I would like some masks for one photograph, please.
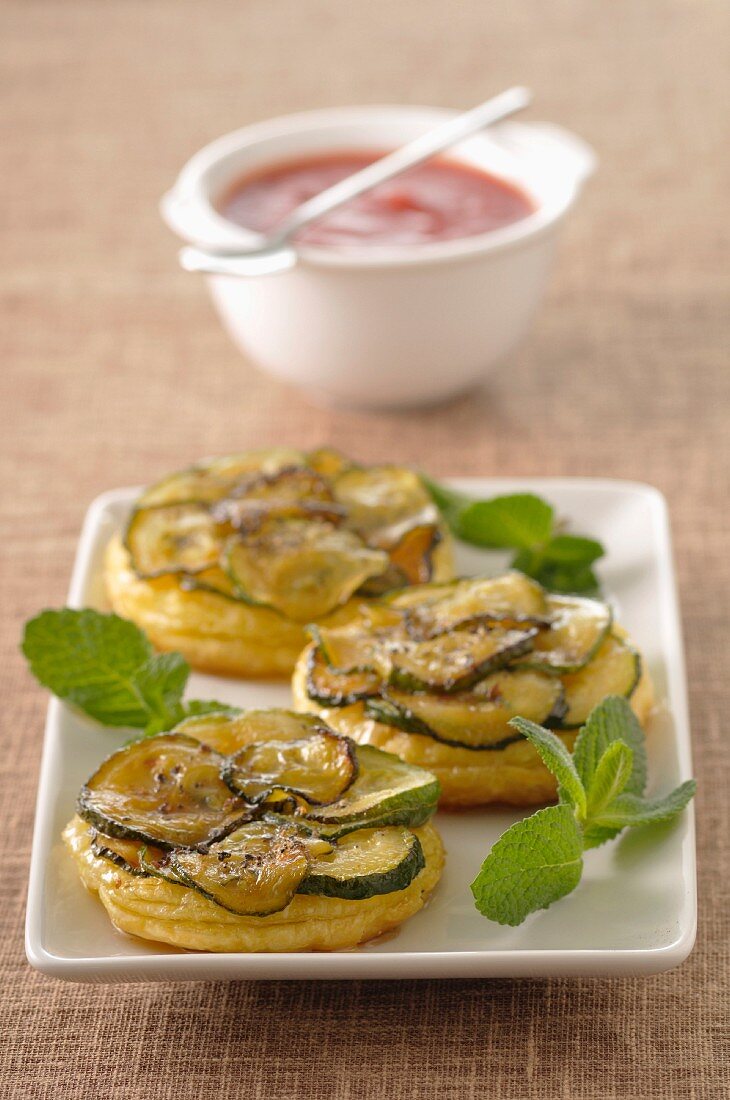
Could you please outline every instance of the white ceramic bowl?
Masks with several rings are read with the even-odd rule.
[[[553,125],[509,122],[457,145],[450,155],[520,185],[536,201],[536,213],[506,228],[481,235],[418,246],[300,247],[298,265],[285,272],[255,277],[207,276],[215,306],[236,345],[262,369],[328,403],[377,408],[426,404],[445,399],[478,383],[526,335],[544,289],[559,228],[595,165],[594,153],[580,139]],[[235,179],[267,164],[334,150],[382,150],[399,146],[452,115],[452,111],[422,107],[374,106],[299,113],[246,127],[207,145],[188,162],[161,205],[164,220],[184,241],[210,246],[255,242],[259,235],[235,225],[216,212],[214,203]]]

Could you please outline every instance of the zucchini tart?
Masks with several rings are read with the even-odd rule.
[[[215,459],[173,474],[141,493],[122,535],[109,544],[105,564],[106,587],[114,611],[138,624],[160,650],[179,650],[193,667],[209,672],[245,677],[288,676],[307,639],[303,626],[310,622],[343,623],[360,601],[408,585],[453,577],[451,542],[439,514],[415,472],[396,466],[362,467],[327,449],[310,453],[278,448]]]
[[[429,821],[439,797],[439,783],[432,774],[369,745],[360,746],[326,726],[320,718],[281,710],[263,710],[189,718],[173,731],[130,743],[104,761],[80,792],[76,813],[63,834],[85,886],[98,895],[113,924],[122,932],[188,949],[222,952],[331,950],[351,948],[392,929],[419,910],[440,878],[444,858],[440,837]]]
[[[643,725],[653,706],[652,686],[639,654],[613,620],[610,606],[596,599],[549,594],[537,582],[515,571],[499,577],[464,579],[451,583],[416,586],[362,607],[347,625],[312,627],[313,639],[301,655],[293,678],[294,703],[300,711],[319,714],[327,723],[363,745],[376,746],[432,771],[442,783],[442,805],[459,808],[501,802],[524,806],[547,802],[556,796],[555,782],[528,741],[508,724],[516,715],[553,728],[569,748],[593,707],[609,693],[627,697]]]

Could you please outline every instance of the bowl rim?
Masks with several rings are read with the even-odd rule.
[[[171,190],[160,201],[161,216],[171,230],[188,242],[203,246],[239,243],[248,247],[262,240],[262,235],[228,220],[216,209],[209,176],[217,164],[243,150],[270,140],[285,139],[291,135],[345,126],[349,123],[386,123],[392,119],[435,124],[459,113],[456,109],[421,105],[374,104],[309,110],[269,118],[224,134],[202,147],[184,164]],[[298,260],[309,266],[357,269],[423,266],[484,256],[525,245],[544,235],[561,221],[576,200],[586,179],[595,171],[595,152],[580,138],[555,124],[507,121],[494,128],[493,134],[528,142],[551,141],[556,150],[560,147],[575,160],[575,171],[566,173],[562,195],[552,202],[540,202],[529,179],[530,173],[516,156],[514,179],[538,205],[533,213],[505,227],[481,234],[418,245],[352,245],[332,246],[296,245]],[[471,142],[498,144],[484,132],[471,138]],[[458,160],[456,149],[448,155]]]

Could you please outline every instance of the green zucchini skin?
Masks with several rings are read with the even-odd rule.
[[[411,832],[403,859],[394,866],[368,871],[345,877],[340,877],[333,873],[336,869],[337,847],[335,849],[332,869],[328,874],[327,865],[324,860],[318,861],[298,888],[297,892],[302,894],[317,895],[356,901],[405,889],[425,866],[425,858],[419,839]],[[349,833],[349,841],[356,842],[357,832]],[[367,863],[367,854],[363,859]]]
[[[113,839],[105,837],[92,827],[91,849],[94,855],[106,860],[130,874],[142,877],[149,877],[150,872],[143,868],[140,860],[140,865],[136,866],[130,862],[119,852],[112,847],[109,842],[113,845]]]
[[[427,812],[429,817],[435,810],[441,790],[438,778],[418,766],[406,764],[398,757],[369,745],[357,745],[359,772],[358,778],[340,800],[327,806],[309,808],[304,816],[310,821],[338,827],[357,822],[364,828],[363,822],[383,824],[403,824],[422,823],[422,815]]]
[[[596,631],[590,645],[573,659],[562,657],[559,649],[541,651],[539,637],[534,648],[519,662],[525,667],[555,675],[570,674],[579,671],[591,662],[610,633],[613,622],[613,612],[610,606],[600,601],[581,597],[567,597],[550,595],[548,599],[548,609],[553,610],[561,604],[567,604],[571,600],[579,604],[593,604],[605,613],[604,621]],[[551,631],[548,631],[546,636],[551,638]]]
[[[607,695],[614,694],[630,699],[637,687],[642,675],[642,659],[637,650],[626,641],[612,635],[604,641],[604,646],[614,642],[625,659],[620,680],[602,678],[605,674],[602,668],[602,652],[601,648],[591,661],[578,672],[576,678],[590,673],[593,680],[592,688],[582,706],[578,702],[568,677],[564,684],[566,705],[564,713],[550,723],[554,728],[566,730],[578,729],[586,722],[593,707]]]
[[[252,806],[233,794],[220,777],[219,771],[226,758],[194,739],[173,731],[134,741],[108,756],[81,789],[77,802],[77,813],[104,836],[124,840],[140,841],[145,844],[167,850],[213,843],[251,818]],[[178,793],[174,790],[184,778],[188,766],[207,769],[207,795],[202,797],[200,782],[194,789]],[[187,798],[190,804],[184,812],[179,804],[179,817],[170,814],[167,802],[173,790],[176,799]],[[124,776],[129,772],[131,791],[123,805],[116,795],[125,786],[119,782],[120,771]],[[153,754],[168,751],[166,766],[157,774],[155,769],[161,767]],[[135,795],[143,801],[135,807],[133,801]]]
[[[439,682],[430,681],[398,667],[392,667],[389,678],[389,684],[406,692],[433,691],[449,695],[469,690],[491,673],[503,668],[530,651],[533,645],[533,640],[538,632],[537,628],[529,628],[517,633],[518,638],[484,660],[477,663],[460,675],[445,678]]]
[[[503,739],[486,745],[476,745],[445,737],[437,732],[424,721],[405,708],[384,697],[366,700],[366,714],[377,721],[408,733],[413,733],[422,735],[444,744],[477,752],[492,751],[501,751],[511,744],[523,740],[524,736],[516,731]]]
[[[314,645],[308,653],[306,675],[306,689],[308,697],[323,706],[337,708],[347,706],[377,694],[380,689],[380,678],[369,669],[353,670],[347,673],[340,673],[330,669],[320,645]]]
[[[308,735],[297,740],[289,739],[283,742],[272,741],[277,747],[274,771],[268,770],[265,781],[256,777],[256,771],[242,767],[248,756],[268,749],[271,744],[250,744],[227,758],[221,769],[221,778],[235,795],[239,795],[250,805],[260,805],[279,792],[304,800],[310,805],[326,805],[341,798],[357,778],[359,765],[354,741],[325,727],[313,729]],[[303,784],[306,777],[299,762],[299,783],[291,782],[286,776],[286,765],[297,767],[297,756],[301,746],[308,744],[319,752],[321,759],[321,776],[309,761],[309,769],[315,773],[308,787]],[[317,782],[323,775],[330,787],[324,794],[318,789]],[[294,754],[290,762],[288,750],[293,750]],[[337,779],[336,788],[332,787],[335,775]]]
[[[140,578],[148,580],[175,574],[193,576],[210,567],[216,561],[212,555],[201,562],[194,564],[171,561],[156,568],[142,568],[139,561],[139,555],[134,541],[138,525],[144,524],[147,518],[173,511],[180,512],[184,510],[197,512],[206,519],[209,527],[215,531],[216,524],[206,503],[200,501],[186,500],[172,504],[138,505],[134,508],[123,531],[122,542],[129,555],[133,569]]]

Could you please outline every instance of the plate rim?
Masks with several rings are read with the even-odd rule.
[[[115,982],[291,979],[296,980],[391,979],[620,976],[658,973],[674,968],[686,959],[695,944],[697,928],[696,843],[694,802],[685,810],[689,858],[686,879],[689,896],[688,919],[673,942],[660,947],[473,950],[402,952],[375,955],[364,952],[181,953],[149,954],[140,957],[99,955],[69,957],[51,953],[43,943],[45,857],[52,834],[47,805],[55,755],[54,732],[66,705],[52,696],[47,709],[34,818],[25,927],[25,950],[29,965],[49,976],[79,982]],[[686,663],[668,506],[662,491],[645,482],[612,478],[572,477],[517,477],[472,475],[439,479],[462,492],[490,482],[500,492],[582,488],[598,491],[618,490],[644,497],[651,508],[657,536],[655,561],[663,605],[672,626],[664,640],[667,669],[680,674],[668,677],[677,757],[682,780],[693,774]],[[94,551],[98,526],[107,509],[128,503],[141,491],[137,486],[107,490],[93,499],[85,513],[71,574],[67,605],[79,608]]]

